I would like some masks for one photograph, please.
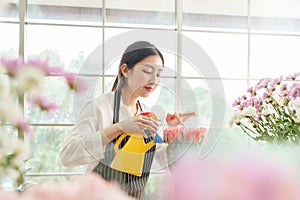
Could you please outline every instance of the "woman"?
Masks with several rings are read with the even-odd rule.
[[[144,189],[148,179],[152,162],[157,144],[152,145],[145,153],[141,175],[136,175],[119,170],[113,167],[112,164],[116,155],[114,148],[122,133],[138,133],[144,136],[144,141],[146,144],[153,141],[153,136],[148,137],[145,133],[145,130],[156,133],[160,125],[153,118],[141,115],[140,113],[147,110],[146,106],[141,104],[138,99],[141,97],[148,97],[157,87],[159,77],[164,65],[164,59],[160,51],[153,45],[145,41],[139,41],[128,46],[123,55],[120,62],[118,74],[113,85],[112,91],[95,98],[93,102],[89,102],[83,107],[78,121],[64,142],[60,157],[63,164],[70,167],[84,164],[87,165],[87,172],[94,172],[99,174],[105,179],[109,181],[117,181],[125,192],[138,199],[143,198]],[[178,114],[174,113],[172,120],[172,125],[181,123],[189,117],[195,115],[195,113]],[[119,146],[120,150],[125,145],[129,138],[125,138]],[[126,162],[130,162],[129,158]]]

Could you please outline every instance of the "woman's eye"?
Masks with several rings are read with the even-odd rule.
[[[147,71],[143,70],[143,72],[147,74],[151,74],[152,72]]]

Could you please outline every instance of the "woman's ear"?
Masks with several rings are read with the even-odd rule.
[[[126,79],[128,77],[128,73],[129,69],[126,63],[124,63],[120,66],[121,72]]]

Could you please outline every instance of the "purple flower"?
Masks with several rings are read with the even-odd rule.
[[[271,83],[270,82],[269,87],[266,88],[267,91],[270,95],[271,97],[273,93],[276,89],[276,84]]]
[[[286,91],[287,89],[287,84],[285,82],[283,85],[282,83],[280,90],[282,91]]]
[[[296,73],[287,77],[286,76],[286,80],[294,80],[292,81],[296,80],[296,79],[300,74],[300,72],[299,72],[297,73]]]
[[[240,108],[242,110],[252,104],[250,103],[252,102],[247,101],[245,101],[241,103]]]
[[[252,101],[252,105],[258,110],[262,109],[261,108],[262,103],[262,99],[260,98],[252,98],[251,101]]]
[[[272,100],[270,99],[271,95],[269,93],[265,92],[263,93],[263,97],[262,97],[264,102],[268,103],[269,102]]]
[[[290,88],[289,94],[290,94],[291,99],[293,99],[297,98],[300,94],[300,84],[298,83],[294,83]]]
[[[273,79],[273,82],[272,80],[271,84],[277,86],[275,85],[280,85],[281,82],[283,78],[283,76],[281,76],[278,78]]]
[[[253,87],[249,87],[251,88],[248,88],[247,93],[248,91],[251,95],[252,96],[256,96],[256,92]]]
[[[241,104],[242,98],[241,97],[237,97],[239,98],[233,102],[232,105],[234,107],[239,106]]]
[[[268,83],[273,79],[267,78],[262,78],[264,79],[260,79],[258,83],[255,85],[255,89],[256,91],[262,89],[262,88],[266,88],[268,85]]]

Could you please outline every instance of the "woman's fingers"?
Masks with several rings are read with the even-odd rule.
[[[183,125],[184,122],[189,118],[193,116],[196,116],[196,112],[192,112],[180,113],[175,112],[174,114],[169,114],[168,112],[166,119],[167,122],[169,126],[172,126]]]
[[[179,124],[183,125],[182,117],[180,113],[175,112],[174,115],[176,119],[177,119]]]
[[[190,116],[196,116],[197,115],[196,112],[185,112],[187,113],[183,113],[179,114],[183,117]]]
[[[180,115],[182,119],[181,119],[183,122],[187,120],[189,118],[193,116],[196,116],[196,112],[186,112],[188,113],[184,113],[180,114]]]
[[[157,121],[152,119],[148,117],[140,116],[137,120],[137,122],[138,126],[142,129],[147,129],[151,131],[152,132],[157,132],[159,125]]]

